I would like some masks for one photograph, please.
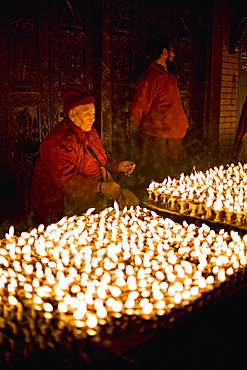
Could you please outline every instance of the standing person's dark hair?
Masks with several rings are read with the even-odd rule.
[[[130,106],[130,110],[133,124],[139,131],[139,142],[137,159],[139,167],[138,176],[139,188],[142,183],[145,188],[152,178],[157,181],[162,181],[166,176],[177,177],[182,171],[182,145],[181,140],[184,136],[188,126],[188,122],[181,101],[176,78],[171,72],[169,68],[172,63],[175,55],[172,43],[169,38],[163,35],[156,35],[147,41],[146,53],[149,58],[150,62],[138,79]]]
[[[136,68],[134,73],[133,76],[135,83],[136,83],[138,79],[144,70],[150,65],[151,61],[158,59],[160,56],[164,47],[168,49],[169,49],[170,45],[171,45],[171,41],[168,37],[161,35],[155,35],[147,41],[146,50],[146,55],[144,56],[139,56],[136,62]],[[175,69],[172,66],[171,69]]]
[[[149,60],[153,61],[157,59],[161,56],[163,48],[165,48],[168,50],[171,45],[171,41],[168,37],[161,35],[155,35],[147,41],[146,50],[146,55],[151,59]]]

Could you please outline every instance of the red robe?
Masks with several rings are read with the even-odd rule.
[[[65,203],[69,202],[72,208],[80,209],[81,213],[94,206],[96,199],[96,194],[99,180],[102,176],[99,161],[87,150],[87,144],[93,149],[102,165],[107,168],[112,175],[116,174],[120,161],[109,157],[106,153],[102,145],[102,141],[94,129],[89,132],[84,132],[67,118],[65,118],[54,127],[40,146],[39,155],[35,166],[31,190],[31,198],[33,203],[43,220],[49,222],[55,222],[65,215]]]
[[[240,118],[236,135],[233,150],[233,159],[238,159],[238,151],[240,150],[241,142],[243,138],[247,131],[247,96],[245,102],[246,103],[244,103],[241,114]]]
[[[138,80],[135,89],[132,101],[130,105],[130,111],[134,125],[139,128],[139,131],[149,136],[173,139],[182,139],[186,132],[188,125],[188,121],[183,108],[177,83],[177,78],[170,73],[167,73],[162,66],[154,62],[151,62],[150,66],[146,68]]]

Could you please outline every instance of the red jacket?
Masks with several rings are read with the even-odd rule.
[[[87,145],[91,146],[102,164],[114,175],[117,171],[120,161],[110,158],[103,149],[102,142],[95,130],[85,133],[67,118],[65,118],[54,127],[40,146],[39,152],[39,156],[36,162],[34,172],[31,190],[31,199],[43,219],[49,221],[55,221],[64,216],[64,205],[65,199],[68,199],[76,204],[82,204],[85,212],[89,208],[94,206],[95,194],[97,190],[98,182],[101,176],[100,164],[88,150]]]
[[[179,139],[183,138],[186,132],[188,125],[188,121],[182,105],[176,77],[171,74],[166,72],[162,66],[154,62],[151,62],[150,66],[146,68],[138,80],[135,89],[132,101],[130,105],[130,113],[131,113],[134,125],[139,128],[140,132],[150,136]]]

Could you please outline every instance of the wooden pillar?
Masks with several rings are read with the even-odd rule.
[[[101,81],[101,89],[100,93],[101,97],[101,136],[105,150],[110,153],[112,148],[112,58],[111,35],[111,1],[107,0],[103,0],[103,9],[102,30],[102,58]]]
[[[231,20],[231,9],[229,0],[215,0],[214,5],[213,27],[212,34],[212,52],[211,75],[211,90],[210,115],[208,135],[208,146],[211,159],[217,159],[221,162],[230,162],[235,137],[234,136],[237,123],[237,94],[239,70],[239,53],[231,54],[229,48],[230,42]]]

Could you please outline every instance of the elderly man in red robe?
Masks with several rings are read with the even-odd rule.
[[[118,172],[129,173],[135,168],[135,163],[128,161],[122,161],[114,159],[107,155],[102,145],[102,141],[93,127],[95,116],[94,96],[88,94],[77,85],[68,87],[62,94],[65,118],[55,126],[40,145],[39,156],[35,165],[31,191],[32,202],[45,222],[56,222],[65,215],[77,215],[87,211],[87,209],[93,207],[98,211],[105,208],[109,199],[118,201],[120,207],[138,204],[138,198],[131,192],[126,189],[121,189],[119,184],[112,179]]]

